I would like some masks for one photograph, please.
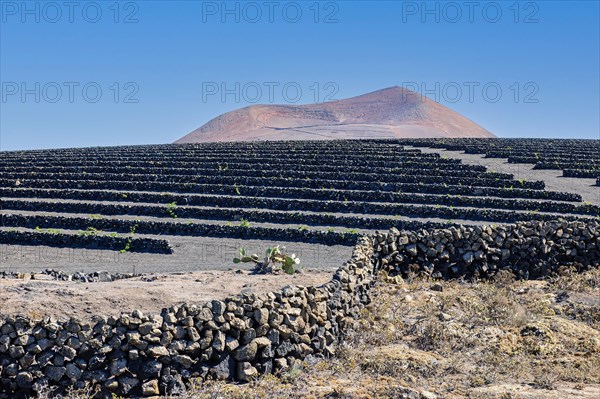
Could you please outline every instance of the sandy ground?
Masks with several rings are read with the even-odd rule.
[[[50,280],[48,276],[38,275],[29,280],[15,279],[0,279],[0,315],[21,315],[37,319],[47,315],[68,317],[75,316],[85,319],[93,315],[116,315],[138,309],[146,313],[159,313],[162,308],[183,303],[195,303],[200,304],[211,300],[220,299],[246,292],[258,293],[276,291],[288,285],[319,286],[331,280],[331,273],[319,270],[305,270],[292,276],[287,274],[269,275],[255,275],[246,270],[237,269],[230,271],[206,271],[166,274],[160,273],[109,282],[83,283]]]
[[[481,165],[488,167],[490,171],[513,174],[515,179],[525,179],[531,181],[541,180],[545,182],[547,191],[559,191],[577,193],[582,195],[583,200],[592,203],[596,205],[600,205],[600,187],[595,185],[595,179],[577,178],[562,177],[562,170],[543,170],[533,169],[534,164],[516,164],[508,163],[508,159],[496,158],[486,158],[482,155],[478,154],[466,154],[461,151],[452,151],[441,149],[425,148],[419,147],[420,150],[426,153],[432,153],[434,152],[449,158],[456,158],[461,159],[464,164]],[[405,148],[417,148],[408,146]]]
[[[288,253],[295,253],[301,260],[301,266],[305,268],[333,271],[351,257],[353,247],[340,245],[330,246],[315,244],[220,238],[169,236],[167,238],[175,251],[171,255],[139,253],[123,253],[107,250],[60,248],[41,246],[0,245],[0,271],[35,272],[49,268],[72,272],[78,271],[89,272],[104,270],[113,273],[158,273],[218,270],[225,271],[236,266],[232,261],[241,246],[251,252],[261,254],[268,248],[277,245],[283,245]]]

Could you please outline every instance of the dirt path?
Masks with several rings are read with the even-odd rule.
[[[319,270],[307,270],[295,275],[254,275],[245,270],[233,271],[207,271],[184,273],[157,274],[108,282],[83,283],[48,280],[48,276],[36,275],[34,279],[27,280],[17,279],[0,279],[0,315],[21,315],[38,319],[46,315],[69,317],[74,315],[83,319],[93,315],[116,315],[138,309],[146,313],[159,313],[162,308],[186,302],[200,304],[212,300],[218,300],[245,292],[261,293],[278,290],[288,285],[321,285],[331,280],[331,272]]]

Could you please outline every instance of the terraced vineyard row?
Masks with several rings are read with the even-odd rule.
[[[535,169],[561,169],[564,177],[598,178],[600,183],[600,140],[574,140],[552,139],[474,139],[425,139],[405,140],[401,142],[419,147],[421,146],[439,148],[458,151],[464,151],[469,154],[483,154],[490,158],[507,158],[509,163],[526,163],[535,164]]]
[[[544,182],[516,180],[510,174],[485,171],[485,167],[463,164],[458,160],[405,148],[404,145],[459,145],[444,141],[410,140],[355,140],[344,141],[225,143],[0,152],[0,197],[3,203],[0,243],[101,248],[113,250],[168,253],[172,250],[164,237],[219,237],[317,243],[328,245],[353,245],[360,232],[395,228],[412,230],[458,224],[499,223],[534,220],[590,220],[600,215],[600,207],[584,203],[578,194],[545,190]],[[476,141],[466,140],[464,146],[474,152]],[[551,151],[545,142],[540,148]]]

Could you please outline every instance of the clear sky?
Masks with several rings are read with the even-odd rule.
[[[418,2],[406,1],[339,1],[335,2],[295,1],[217,2],[169,1],[0,1],[0,150],[173,142],[221,113],[254,103],[305,103],[345,98],[396,85],[416,89],[469,118],[501,137],[600,138],[599,1],[539,1],[535,2],[495,1]]]

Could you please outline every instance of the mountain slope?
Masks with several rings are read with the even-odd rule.
[[[391,87],[352,98],[324,103],[301,105],[255,105],[228,112],[213,119],[198,129],[179,139],[175,143],[186,143],[224,141],[333,139],[380,138],[425,137],[495,137],[492,133],[452,110],[420,94],[401,87]]]

